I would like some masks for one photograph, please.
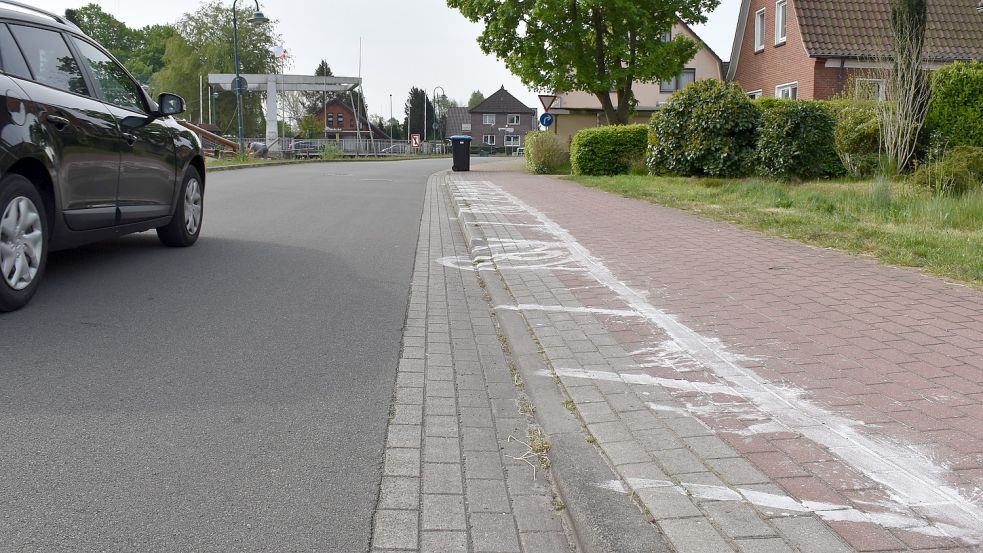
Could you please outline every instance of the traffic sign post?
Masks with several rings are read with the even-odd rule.
[[[551,114],[547,112],[540,117],[539,121],[541,125],[547,128],[551,127],[555,121],[555,117]]]

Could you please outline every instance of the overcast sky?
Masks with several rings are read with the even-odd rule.
[[[425,88],[430,95],[436,86],[442,86],[449,97],[465,103],[473,90],[479,89],[487,96],[503,85],[531,107],[540,107],[535,93],[528,90],[497,60],[482,53],[476,42],[482,26],[469,23],[455,10],[448,8],[444,0],[292,0],[288,1],[268,0],[261,3],[264,13],[275,21],[295,66],[287,72],[311,75],[321,58],[326,59],[336,75],[357,76],[359,69],[359,39],[362,39],[362,78],[370,113],[389,116],[389,94],[393,94],[393,113],[400,114],[411,85]],[[173,22],[199,5],[199,0],[136,1],[132,0],[95,0],[103,9],[132,27]],[[723,60],[729,59],[740,0],[722,0],[720,7],[710,16],[708,24],[696,28],[697,32]],[[34,5],[52,12],[63,13],[65,9],[89,4],[93,0],[26,0]]]

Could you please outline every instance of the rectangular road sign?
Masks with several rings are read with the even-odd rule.
[[[417,148],[421,147],[422,143],[420,134],[411,134],[411,145],[413,148]]]

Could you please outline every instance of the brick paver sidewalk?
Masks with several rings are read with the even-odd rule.
[[[525,445],[531,419],[520,412],[519,397],[487,303],[473,267],[468,272],[445,267],[437,260],[467,254],[460,226],[453,220],[448,194],[433,181],[428,186],[400,362],[398,367],[394,408],[388,431],[380,498],[373,525],[372,550],[435,553],[459,553],[511,552],[562,553],[571,551],[562,519],[554,507],[552,489],[542,470],[534,471]]]
[[[522,311],[586,425],[621,478],[598,486],[634,492],[678,551],[976,551],[983,540],[983,294],[966,286],[844,254],[768,237],[676,211],[591,190],[558,179],[500,172],[448,176],[465,228],[479,239],[472,254],[481,271],[499,271],[517,302],[500,308]]]

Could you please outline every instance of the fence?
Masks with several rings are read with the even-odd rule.
[[[265,157],[319,157],[327,149],[338,151],[340,155],[346,157],[375,156],[379,157],[417,155],[438,155],[451,153],[450,143],[441,141],[428,142],[417,148],[412,148],[406,141],[384,140],[375,140],[347,138],[341,140],[321,139],[299,139],[281,138],[267,146],[264,138],[251,138],[245,140],[247,147],[254,143],[263,144],[266,149]],[[205,144],[206,151],[211,151],[215,147]]]

